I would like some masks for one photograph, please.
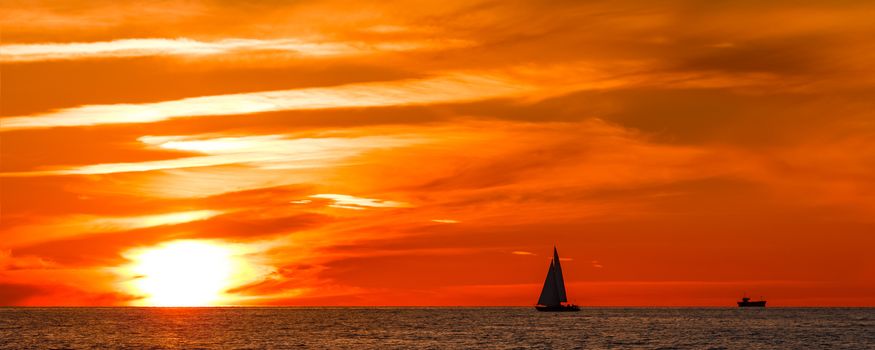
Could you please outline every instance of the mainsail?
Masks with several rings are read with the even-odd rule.
[[[547,276],[540,296],[538,302],[539,305],[560,305],[559,295],[556,289],[556,282],[554,265],[552,261],[548,270]]]
[[[560,262],[556,248],[554,246],[554,255],[549,268],[541,294],[538,301],[539,305],[551,306],[560,305],[564,302],[567,302],[564,280],[562,273]]]

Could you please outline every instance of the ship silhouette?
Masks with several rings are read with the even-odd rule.
[[[746,294],[742,297],[742,300],[737,302],[738,306],[741,307],[764,307],[766,306],[766,302],[767,301],[763,300],[752,301],[751,298],[747,297]]]
[[[554,252],[542,290],[536,308],[538,311],[547,312],[560,312],[579,311],[580,309],[577,305],[571,304],[567,302],[566,290],[559,257],[556,247],[554,245]]]

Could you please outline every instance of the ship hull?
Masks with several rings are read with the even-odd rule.
[[[576,305],[564,305],[542,306],[540,305],[535,307],[537,311],[544,312],[573,312],[580,311],[580,308]]]
[[[737,302],[738,306],[741,307],[765,307],[766,305],[766,301],[749,301],[747,302]]]

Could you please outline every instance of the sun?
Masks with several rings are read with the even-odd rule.
[[[205,241],[174,241],[154,247],[132,251],[127,257],[132,260],[127,272],[135,277],[129,281],[134,293],[146,297],[136,303],[151,306],[207,306],[223,304],[226,298],[225,291],[235,285],[235,275],[239,274],[242,263],[232,247]]]

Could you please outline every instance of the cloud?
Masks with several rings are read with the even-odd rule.
[[[756,72],[735,74],[707,71],[662,71],[651,61],[642,60],[631,62],[600,62],[578,61],[552,65],[523,65],[494,69],[447,71],[433,72],[430,77],[422,78],[356,83],[326,87],[319,87],[204,96],[146,103],[90,104],[28,115],[11,116],[2,119],[0,131],[113,124],[152,123],[181,118],[235,116],[273,112],[325,110],[348,108],[366,108],[468,103],[494,99],[513,99],[526,104],[579,91],[599,91],[658,86],[663,89],[720,88],[735,87],[778,88],[799,83],[773,74]]]
[[[403,208],[412,207],[412,205],[408,203],[397,201],[392,201],[377,199],[357,197],[349,195],[337,194],[318,194],[310,196],[311,198],[328,199],[334,202],[330,206],[332,207],[357,210],[363,210],[369,208]]]
[[[168,225],[175,225],[189,222],[205,220],[223,213],[218,210],[193,210],[167,213],[133,216],[106,216],[84,215],[57,216],[32,223],[28,223],[18,226],[7,226],[3,233],[9,236],[4,240],[3,245],[9,247],[13,247],[25,245],[32,245],[37,243],[106,232],[123,231]]]
[[[306,230],[320,227],[333,221],[329,218],[319,214],[289,210],[278,210],[270,208],[259,208],[255,207],[248,210],[221,215],[207,220],[182,224],[172,228],[178,233],[167,232],[171,235],[180,237],[201,238],[212,238],[231,239],[239,241],[248,241],[268,239],[290,235]]]
[[[326,166],[356,155],[371,149],[406,146],[422,141],[414,137],[400,135],[393,137],[384,136],[303,138],[291,139],[284,135],[257,135],[241,137],[201,138],[197,136],[143,136],[138,140],[147,146],[204,154],[203,156],[187,157],[173,159],[127,163],[114,163],[87,165],[57,170],[3,173],[2,176],[36,176],[57,175],[102,174],[138,172],[182,168],[205,167],[233,164],[247,164],[267,169],[291,169]]]
[[[354,55],[392,51],[403,51],[466,46],[470,43],[457,40],[440,42],[383,42],[375,43],[353,42],[332,42],[292,38],[268,39],[229,38],[213,41],[201,41],[185,38],[168,39],[164,38],[139,38],[97,42],[55,43],[12,44],[0,45],[0,62],[22,62],[100,58],[113,58],[155,56],[196,56],[234,54],[244,54],[248,52],[283,52],[298,56],[333,56]]]
[[[531,91],[532,87],[495,76],[460,74],[454,74],[434,78],[344,85],[335,87],[271,91],[186,98],[179,100],[140,104],[89,105],[64,109],[38,115],[3,118],[0,131],[19,129],[80,126],[106,124],[149,123],[176,118],[246,114],[290,110],[298,110],[388,106],[469,101],[516,95]]]
[[[7,306],[44,306],[48,305],[57,306],[109,306],[122,305],[137,298],[128,294],[112,292],[98,292],[88,291],[62,284],[52,284],[48,283],[38,284],[6,283],[0,281],[0,305]]]
[[[438,223],[451,224],[455,224],[460,222],[460,221],[452,219],[433,219],[430,221]]]
[[[57,266],[54,262],[37,256],[25,256],[21,257],[17,256],[13,256],[11,250],[0,250],[0,271],[17,270],[22,270],[41,269],[52,268]]]
[[[512,251],[511,254],[518,255],[531,256],[538,255],[531,252],[525,251]]]
[[[354,49],[350,46],[334,43],[318,43],[295,39],[277,39],[269,40],[232,38],[209,42],[195,40],[184,38],[171,39],[155,38],[123,39],[101,42],[55,43],[13,44],[0,45],[0,62],[18,62],[91,58],[152,56],[157,55],[210,55],[231,53],[237,51],[268,50],[286,51],[301,55],[325,55],[348,54]]]

